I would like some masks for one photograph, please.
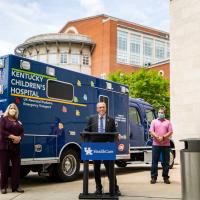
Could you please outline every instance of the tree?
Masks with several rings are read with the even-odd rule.
[[[130,97],[137,98],[141,98],[152,105],[156,109],[157,109],[161,106],[165,107],[167,111],[167,117],[169,117],[170,102],[169,89],[169,81],[165,80],[161,75],[159,75],[157,71],[155,71],[142,69],[137,72],[130,74],[123,73],[120,71],[113,73],[108,76],[108,79],[119,83],[124,84],[129,86],[129,93]]]

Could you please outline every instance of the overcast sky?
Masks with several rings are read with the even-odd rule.
[[[122,19],[137,23],[169,32],[169,13],[168,0],[0,0],[0,55],[11,53],[13,53],[14,48],[19,44],[24,42],[29,37],[43,33],[58,32],[68,21],[90,16],[101,14],[105,14]]]

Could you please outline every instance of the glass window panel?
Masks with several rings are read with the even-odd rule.
[[[158,61],[161,60],[165,59],[165,42],[160,41],[156,40],[155,45],[155,56]]]
[[[134,54],[130,54],[130,64],[136,65],[140,65],[140,55]]]
[[[82,58],[82,64],[85,65],[89,65],[89,55],[83,55]]]
[[[117,61],[120,62],[124,63],[128,63],[128,56],[127,52],[119,51],[117,53]]]
[[[153,55],[153,39],[149,38],[144,38],[143,44],[144,52],[144,56],[152,57]]]
[[[137,124],[141,125],[141,121],[140,116],[137,109],[134,107],[130,107],[129,110],[129,119],[136,124]]]
[[[62,64],[66,64],[67,62],[67,53],[61,53],[60,56],[60,63]]]
[[[153,39],[144,37],[143,44],[143,53],[144,57],[143,58],[143,65],[146,66],[150,66],[152,64],[153,58]]]
[[[128,33],[123,31],[118,31],[117,34],[117,61],[123,63],[128,63],[128,58],[127,45],[127,41]]]
[[[130,36],[130,52],[136,54],[140,54],[140,50],[141,36],[136,35],[132,34]]]
[[[149,124],[150,125],[153,119],[154,121],[155,117],[155,116],[152,110],[145,109],[145,113],[146,113],[147,120]]]
[[[48,63],[51,64],[56,64],[57,62],[57,54],[56,53],[54,54],[49,54],[48,57]]]
[[[48,80],[48,88],[47,93],[48,91],[48,97],[56,99],[71,101],[73,100],[73,86],[71,84],[57,81],[53,80]]]
[[[130,64],[136,65],[140,65],[140,57],[141,41],[141,36],[133,34],[131,34],[130,37]]]
[[[170,58],[170,45],[171,44],[167,43],[167,59]]]
[[[47,61],[47,55],[45,54],[40,54],[39,57],[39,61],[42,62],[46,63]]]
[[[37,55],[33,55],[35,56],[31,56],[30,59],[37,60]]]
[[[123,31],[118,31],[117,34],[117,49],[120,50],[127,51],[127,33]]]
[[[71,54],[71,64],[80,64],[80,55],[76,54]]]

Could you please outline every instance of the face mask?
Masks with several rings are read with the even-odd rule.
[[[161,113],[158,113],[158,118],[160,119],[164,119],[165,118],[165,114]]]
[[[16,110],[14,109],[10,109],[9,112],[10,117],[11,116],[15,116],[16,112]]]

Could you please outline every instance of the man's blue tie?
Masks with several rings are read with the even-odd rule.
[[[100,124],[99,131],[100,133],[104,133],[103,119],[103,117],[100,117]]]

